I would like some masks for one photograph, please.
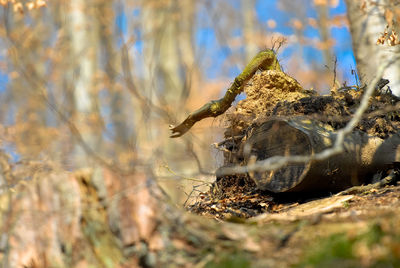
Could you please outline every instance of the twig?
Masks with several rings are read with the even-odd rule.
[[[213,183],[202,180],[194,178],[186,177],[178,174],[172,170],[169,166],[165,164],[166,165],[163,165],[164,168],[173,175],[181,178],[182,179],[189,181],[198,182],[210,185]]]
[[[336,83],[337,69],[337,57],[335,56],[334,64],[334,68],[333,72],[334,70],[334,75],[332,88],[335,88],[336,87]]]

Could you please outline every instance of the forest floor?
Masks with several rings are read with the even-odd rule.
[[[200,194],[196,202],[188,208],[189,211],[220,222],[232,222],[245,226],[236,232],[228,231],[228,239],[243,241],[237,254],[221,255],[208,263],[208,267],[338,267],[400,267],[400,187],[398,170],[392,168],[377,170],[374,176],[362,180],[364,185],[355,187],[339,192],[320,192],[311,194],[293,193],[273,193],[259,190],[249,175],[218,176],[209,191]],[[246,139],[246,132],[255,123],[272,117],[307,115],[316,118],[334,129],[339,129],[345,126],[359,105],[363,89],[345,87],[333,90],[330,95],[321,96],[311,91],[304,90],[293,78],[270,71],[255,75],[252,81],[245,89],[247,98],[239,103],[228,116],[227,128],[224,141],[216,144],[225,152],[225,165],[244,165],[240,146]],[[371,100],[367,113],[356,127],[356,131],[361,131],[367,135],[385,139],[398,132],[400,125],[400,118],[392,107],[400,100],[380,88]],[[246,232],[245,237],[237,235],[241,232]]]
[[[260,193],[256,193],[252,195],[243,195],[208,203],[204,201],[204,206],[201,213],[207,217],[234,223],[243,226],[241,230],[249,236],[244,239],[243,250],[248,253],[237,257],[248,261],[247,265],[234,267],[335,267],[339,265],[345,267],[400,267],[400,185],[396,184],[382,187],[367,185],[333,195],[308,198],[303,196],[281,198],[270,208],[265,208],[272,198]],[[229,267],[229,263],[238,261],[232,256],[226,259],[221,259],[217,264],[223,267]],[[233,240],[240,239],[228,231],[228,237]],[[255,213],[255,215],[246,219],[242,217],[249,213]],[[248,207],[260,209],[251,212]]]

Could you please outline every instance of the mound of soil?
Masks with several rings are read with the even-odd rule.
[[[227,114],[228,126],[225,133],[225,138],[244,134],[250,125],[257,119],[266,117],[272,115],[275,106],[283,100],[289,102],[293,102],[308,96],[314,92],[306,92],[295,79],[279,71],[269,70],[253,76],[251,82],[244,88],[244,92],[246,95],[246,99],[239,101],[233,112]]]
[[[227,114],[227,127],[225,133],[225,140],[217,144],[224,152],[224,162],[225,166],[234,165],[244,165],[244,159],[241,151],[242,145],[246,140],[247,134],[266,120],[277,117],[282,118],[304,117],[314,119],[329,125],[335,130],[344,127],[358,107],[364,90],[356,87],[346,87],[333,91],[328,95],[319,95],[314,91],[304,90],[296,80],[282,72],[276,71],[266,71],[255,75],[244,89],[247,98],[239,102],[233,111]],[[200,194],[200,200],[190,207],[190,211],[204,215],[221,218],[239,217],[248,218],[264,212],[274,212],[281,209],[284,204],[305,200],[311,196],[285,195],[276,195],[257,189],[252,179],[247,175],[218,176],[217,170],[217,178],[213,185],[208,192]],[[397,97],[392,95],[390,91],[379,88],[371,99],[365,115],[356,128],[369,135],[385,139],[394,133],[398,133],[400,126],[400,116],[393,107],[400,101]],[[380,178],[385,177],[391,170],[380,170]],[[318,193],[322,195],[327,193]]]

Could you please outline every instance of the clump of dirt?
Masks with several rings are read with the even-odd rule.
[[[330,125],[336,130],[345,126],[359,106],[363,90],[356,87],[346,87],[333,91],[328,95],[318,95],[315,91],[304,90],[297,81],[286,74],[278,71],[265,71],[255,75],[244,89],[247,98],[239,102],[233,111],[227,114],[227,128],[225,132],[225,140],[217,144],[224,152],[224,165],[245,165],[242,154],[242,145],[246,140],[246,136],[251,130],[262,122],[275,117],[291,118],[299,116],[314,119]],[[207,193],[202,193],[202,199],[190,207],[191,211],[201,214],[211,215],[215,217],[226,218],[233,216],[248,218],[265,211],[272,212],[282,204],[282,199],[272,198],[272,194],[258,190],[249,175],[217,176],[216,181]],[[375,95],[371,97],[370,104],[364,117],[358,125],[357,129],[370,135],[385,139],[400,130],[400,114],[393,108],[400,100],[389,92],[378,88]]]
[[[274,107],[273,112],[268,116],[307,116],[310,118],[316,119],[322,122],[330,125],[336,130],[345,126],[359,106],[363,91],[364,90],[349,89],[337,92],[333,92],[329,95],[319,96],[311,96],[299,99],[293,102],[285,101],[281,101]],[[357,126],[356,129],[364,132],[371,136],[376,136],[384,139],[397,132],[400,128],[400,119],[399,115],[394,109],[386,113],[382,113],[375,115],[371,113],[378,111],[390,110],[390,106],[395,105],[399,100],[398,98],[389,93],[382,93],[378,91],[376,95],[371,98],[370,105],[367,110],[365,116]]]
[[[311,92],[305,91],[295,79],[282,72],[273,70],[270,70],[254,75],[250,83],[244,88],[244,92],[246,95],[246,99],[239,101],[234,111],[227,114],[228,125],[229,125],[225,133],[225,137],[230,137],[243,134],[255,119],[271,115],[275,106],[283,100],[290,102],[298,100],[305,97],[310,96]]]

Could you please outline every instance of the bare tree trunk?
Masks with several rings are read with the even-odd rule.
[[[258,50],[256,40],[254,40],[255,36],[255,22],[256,18],[255,9],[255,0],[242,0],[241,3],[243,11],[242,13],[243,19],[243,34],[245,47],[245,51],[246,61],[244,62],[250,62],[251,59],[257,54]]]
[[[95,3],[81,0],[72,0],[70,3],[69,20],[67,25],[71,39],[71,48],[75,62],[74,70],[70,77],[75,81],[73,96],[74,94],[75,114],[74,122],[81,133],[83,141],[91,148],[98,148],[99,142],[99,135],[97,127],[99,126],[99,114],[96,105],[96,98],[94,92],[94,77],[97,65],[97,56],[99,39],[96,20],[94,18]],[[83,167],[89,165],[83,149],[78,145],[76,149],[75,161],[78,166]]]
[[[181,64],[179,52],[179,45],[177,37],[179,32],[178,25],[178,21],[174,14],[176,14],[178,9],[178,5],[176,0],[168,1],[168,6],[164,9],[160,9],[158,13],[161,17],[162,25],[160,29],[159,42],[160,40],[160,56],[159,63],[163,88],[163,97],[167,105],[171,107],[179,107],[180,103],[180,96],[182,95],[183,87],[183,77],[181,73]]]
[[[395,55],[400,53],[400,46],[377,45],[376,42],[386,27],[386,23],[384,15],[386,0],[374,1],[378,3],[373,4],[367,1],[366,4],[365,9],[361,9],[362,1],[346,0],[347,11],[353,43],[353,48],[357,64],[357,70],[362,84],[368,84],[374,77],[380,62],[385,62],[393,58]],[[395,95],[400,96],[400,64],[394,64],[386,70],[383,77],[390,80],[390,84],[389,85]]]
[[[321,37],[322,47],[322,51],[324,59],[324,63],[329,66],[332,56],[331,57],[330,45],[329,40],[330,42],[330,29],[328,24],[329,12],[329,8],[326,2],[325,4],[320,4],[316,5],[316,9],[318,16],[318,29]]]
[[[117,68],[116,60],[117,61],[114,41],[116,37],[113,33],[113,29],[115,17],[113,7],[113,1],[101,0],[99,7],[99,13],[102,14],[102,18],[99,18],[99,23],[100,27],[99,32],[101,43],[105,57],[105,69],[107,76],[107,81],[106,86],[111,98],[110,104],[111,108],[111,119],[114,129],[114,138],[116,145],[115,152],[118,152],[118,150],[126,148],[129,143],[129,133],[127,125],[126,109],[124,109],[125,99],[124,92],[116,88]]]
[[[201,73],[199,69],[198,64],[196,61],[193,41],[194,23],[196,15],[196,3],[192,1],[180,1],[179,6],[181,21],[178,25],[179,27],[179,47],[181,55],[182,55],[181,60],[184,66],[185,70],[185,83],[183,91],[180,97],[181,101],[185,102],[187,97],[189,96],[190,92],[200,90],[199,85],[201,78]]]

